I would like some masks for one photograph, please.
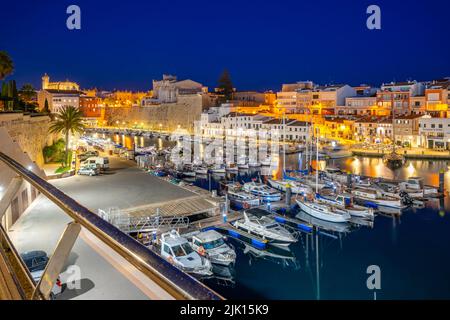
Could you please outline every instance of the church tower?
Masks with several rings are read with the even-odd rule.
[[[42,78],[42,88],[43,90],[48,88],[49,81],[49,77],[45,72],[45,74]]]

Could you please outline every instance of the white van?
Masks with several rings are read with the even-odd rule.
[[[82,166],[90,166],[95,165],[100,168],[103,169],[108,169],[109,167],[109,158],[107,157],[91,157],[89,158],[83,162],[82,161]]]

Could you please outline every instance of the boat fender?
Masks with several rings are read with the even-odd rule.
[[[206,255],[206,251],[203,246],[199,246],[198,251],[198,252],[201,256],[205,256]]]

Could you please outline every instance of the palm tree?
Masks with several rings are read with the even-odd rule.
[[[84,125],[82,123],[82,119],[83,115],[80,110],[72,106],[64,106],[61,111],[57,114],[56,121],[50,126],[49,131],[51,133],[61,133],[65,135],[65,166],[68,166],[69,142],[69,134],[81,133],[84,129]]]
[[[9,56],[5,51],[0,51],[0,80],[2,80],[12,73],[14,69],[14,65],[13,62]]]

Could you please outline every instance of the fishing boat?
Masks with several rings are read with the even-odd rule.
[[[268,179],[268,184],[272,187],[278,190],[285,192],[288,186],[291,188],[291,192],[294,194],[308,194],[313,192],[312,188],[309,186],[301,183],[297,181],[285,179],[281,180]]]
[[[310,215],[316,218],[327,221],[338,223],[342,223],[349,222],[351,218],[350,214],[347,210],[338,208],[334,206],[323,203],[313,200],[309,200],[305,197],[302,199],[296,199],[296,202],[301,210]]]
[[[405,164],[406,160],[404,156],[400,154],[396,153],[396,145],[395,140],[396,142],[395,119],[395,113],[392,105],[391,111],[392,117],[392,129],[393,133],[392,146],[392,152],[384,155],[383,157],[383,161],[386,165],[392,169],[396,169],[401,167]]]
[[[162,257],[182,270],[193,275],[202,277],[212,275],[212,266],[210,261],[206,258],[201,256],[195,251],[193,249],[186,238],[180,236],[176,229],[162,234],[160,240],[160,253]]]
[[[361,201],[365,205],[373,207],[378,208],[378,206],[393,208],[398,209],[402,209],[407,206],[402,203],[402,199],[399,197],[393,197],[382,193],[379,189],[373,188],[367,188],[357,187],[351,191],[351,192],[355,199]]]
[[[259,209],[252,209],[248,211],[250,212],[244,211],[244,218],[236,221],[232,224],[236,228],[244,231],[250,234],[256,235],[264,239],[268,240],[270,244],[281,246],[287,246],[297,241],[291,233],[286,229],[279,224],[273,219],[268,217],[268,213],[266,211]]]
[[[227,193],[229,199],[232,205],[234,205],[235,209],[239,210],[243,209],[247,209],[261,205],[260,198],[248,192],[237,190],[229,190]]]
[[[374,212],[373,208],[369,208],[355,204],[353,202],[353,197],[349,194],[344,194],[335,196],[335,197],[326,195],[316,194],[316,199],[321,202],[336,206],[339,208],[344,209],[353,217],[359,217],[369,219],[374,219]]]
[[[222,235],[214,230],[209,230],[192,234],[191,239],[191,245],[194,250],[202,256],[208,258],[212,263],[229,266],[230,265],[234,265],[236,258],[236,253],[232,246],[226,243]]]
[[[243,190],[248,192],[259,197],[264,201],[270,202],[275,201],[280,201],[281,199],[281,193],[274,189],[262,183],[258,183],[253,181],[251,182],[245,183],[243,187]]]

